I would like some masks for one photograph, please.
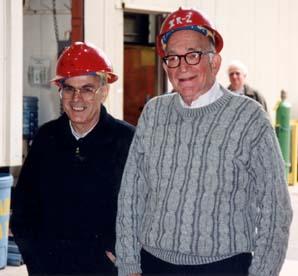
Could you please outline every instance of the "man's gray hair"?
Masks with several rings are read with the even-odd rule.
[[[246,75],[247,75],[248,71],[246,66],[239,60],[232,60],[228,66],[227,73],[228,71],[228,75],[229,73],[231,68],[237,68],[242,71],[243,74]]]
[[[101,86],[106,86],[108,82],[107,81],[107,74],[99,72],[96,72],[96,74],[99,78],[100,87]]]
[[[214,53],[209,53],[208,55],[210,64],[212,61],[212,59],[214,55],[216,52],[216,50],[214,42],[211,38],[209,38],[210,46],[210,50]]]

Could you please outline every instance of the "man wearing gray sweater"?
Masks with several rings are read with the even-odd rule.
[[[261,106],[251,99],[233,94],[217,83],[216,78],[221,62],[220,52],[223,47],[223,39],[202,13],[196,10],[179,8],[164,20],[157,42],[157,49],[164,62],[163,65],[175,92],[152,99],[147,103],[139,120],[124,171],[118,201],[116,255],[116,262],[119,276],[160,275],[222,275],[277,276],[283,263],[287,249],[289,230],[292,214],[284,169],[284,164],[274,131],[266,113]]]

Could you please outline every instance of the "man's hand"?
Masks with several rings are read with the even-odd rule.
[[[115,263],[116,259],[116,258],[113,254],[113,253],[109,251],[105,251],[107,257],[109,258],[112,263]]]
[[[114,262],[115,264],[116,258],[113,254],[113,253],[109,251],[105,251],[106,255],[110,260],[113,264]],[[131,274],[127,275],[129,276],[141,276],[141,274],[139,273],[133,273]]]

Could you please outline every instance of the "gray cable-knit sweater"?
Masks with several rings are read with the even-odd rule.
[[[146,106],[140,118],[135,136],[131,146],[122,181],[118,202],[116,253],[119,276],[140,272],[140,249],[143,248],[160,259],[171,263],[188,265],[208,263],[245,252],[253,252],[253,257],[249,272],[249,276],[277,276],[284,261],[288,243],[289,229],[292,213],[284,170],[284,165],[275,134],[267,115],[259,104],[248,98],[235,95],[222,88],[224,94],[218,100],[204,107],[189,109],[183,108],[176,93],[153,98]]]

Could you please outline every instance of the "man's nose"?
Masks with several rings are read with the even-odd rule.
[[[75,89],[72,96],[73,99],[76,99],[81,97],[80,89]]]
[[[186,71],[186,70],[189,65],[186,61],[185,58],[181,58],[179,67],[180,71]]]

